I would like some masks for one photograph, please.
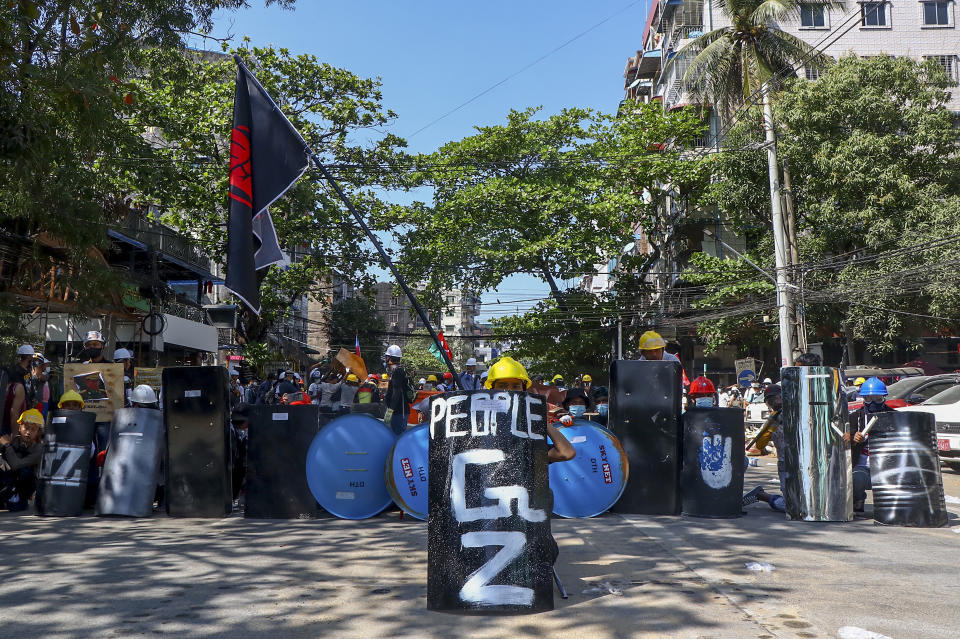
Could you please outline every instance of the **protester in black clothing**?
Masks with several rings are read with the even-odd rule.
[[[259,404],[272,403],[273,387],[276,381],[276,373],[270,372],[267,377],[260,385],[257,392],[257,403]]]
[[[289,370],[284,373],[283,379],[277,384],[275,394],[278,399],[283,397],[286,394],[300,392],[301,390],[295,381],[294,371]]]
[[[106,358],[103,351],[104,343],[103,337],[99,331],[88,331],[83,343],[83,349],[77,355],[75,361],[82,363],[112,363],[110,359]]]
[[[235,502],[239,498],[246,476],[249,415],[248,406],[241,405],[231,413],[231,446],[232,468],[232,498]]]
[[[410,410],[409,405],[413,398],[410,384],[406,372],[400,364],[402,356],[401,348],[396,345],[390,345],[386,351],[385,360],[387,371],[389,375],[389,382],[384,401],[388,410],[391,414],[388,421],[392,430],[399,435],[405,431]]]
[[[18,419],[19,432],[16,436],[0,435],[0,508],[6,508],[12,512],[26,509],[28,502],[36,488],[36,470],[42,455],[42,440],[43,415],[37,409],[28,409]]]
[[[590,418],[605,427],[608,423],[609,393],[607,388],[603,386],[599,386],[594,389],[593,394],[593,399],[597,415]]]
[[[3,414],[0,420],[0,435],[11,434],[17,431],[17,421],[20,415],[27,409],[34,406],[30,403],[31,377],[30,364],[35,355],[33,347],[24,343],[18,348],[16,364],[8,370],[8,380],[5,397],[3,399]]]

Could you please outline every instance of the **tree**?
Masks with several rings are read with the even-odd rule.
[[[150,70],[149,50],[182,48],[186,35],[210,28],[213,11],[249,6],[245,0],[135,0],[105,3],[97,0],[23,0],[2,3],[0,16],[0,225],[13,237],[39,238],[30,249],[40,271],[55,269],[61,290],[73,291],[66,301],[80,312],[96,312],[112,303],[111,294],[118,289],[118,279],[107,269],[101,253],[108,245],[107,227],[126,213],[129,205],[131,174],[139,171],[137,160],[152,154],[143,130],[131,124],[141,105],[128,69]],[[266,0],[266,4],[293,6],[294,0]]]
[[[383,351],[381,345],[382,335],[386,328],[385,321],[377,312],[375,299],[360,296],[351,298],[345,298],[331,307],[328,321],[329,343],[331,349],[346,348],[352,352],[357,338],[361,345],[361,352],[367,351],[367,359],[377,360]]]
[[[538,108],[510,112],[504,125],[477,128],[477,134],[446,144],[435,153],[419,157],[413,182],[434,186],[432,205],[419,203],[402,210],[403,226],[394,233],[403,250],[402,265],[405,274],[428,280],[428,292],[457,286],[479,291],[495,287],[507,276],[520,272],[537,274],[549,285],[560,308],[564,307],[557,280],[580,276],[619,253],[643,219],[656,214],[656,205],[644,192],[676,178],[697,164],[664,147],[685,145],[704,128],[694,113],[665,114],[659,105],[636,105],[617,117],[599,115],[583,109],[567,109],[543,119],[537,119]]]
[[[720,12],[731,24],[698,37],[678,51],[673,64],[679,59],[693,57],[683,79],[687,91],[706,99],[728,115],[737,107],[749,102],[754,94],[762,88],[763,117],[766,139],[776,273],[782,364],[791,364],[793,355],[792,332],[788,312],[791,303],[787,287],[785,267],[787,259],[779,180],[779,168],[770,94],[776,89],[773,83],[774,76],[785,77],[794,75],[796,66],[801,63],[809,67],[822,68],[830,59],[798,38],[781,30],[777,24],[798,15],[801,6],[840,7],[844,3],[831,0],[722,0],[717,4]]]
[[[915,340],[924,334],[956,330],[960,314],[954,267],[960,257],[955,241],[960,233],[960,167],[954,159],[960,151],[960,134],[946,105],[950,81],[935,63],[888,57],[866,59],[843,57],[815,82],[793,81],[779,94],[774,116],[781,125],[778,146],[792,168],[807,327],[819,340],[837,334],[868,340],[873,353],[891,352],[899,342]],[[770,337],[757,317],[772,308],[771,286],[743,263],[722,262],[702,254],[683,278],[707,288],[708,294],[699,305],[726,316],[702,322],[700,330],[718,343]],[[718,154],[716,181],[708,198],[746,232],[749,255],[768,271],[771,266],[769,235],[760,227],[755,191],[764,184],[762,152],[743,147],[761,135],[758,123],[747,121],[731,139],[729,152]]]
[[[152,203],[162,211],[161,218],[199,240],[208,253],[221,264],[224,257],[230,131],[236,67],[231,56],[157,48],[145,53],[150,71],[135,80],[137,98],[142,105],[133,116],[134,127],[161,132],[146,153],[150,169],[131,176],[129,188],[138,201]],[[395,114],[383,109],[379,81],[359,78],[351,72],[320,62],[312,55],[292,55],[287,49],[244,47],[226,50],[242,57],[314,151],[337,172],[342,186],[360,207],[372,216],[373,226],[390,224],[381,218],[387,209],[371,189],[372,183],[388,187],[396,181],[380,167],[395,159],[403,140],[388,134],[367,146],[352,143],[357,133],[385,125]],[[245,312],[244,341],[260,341],[275,322],[284,317],[295,300],[306,294],[320,300],[327,296],[322,284],[335,273],[360,285],[369,280],[363,232],[343,205],[318,176],[310,172],[271,207],[281,248],[298,256],[288,268],[273,267],[260,273],[263,311],[260,317]]]
[[[440,378],[447,370],[445,364],[430,352],[434,343],[425,330],[415,331],[415,336],[408,339],[402,348],[403,356],[402,360],[405,368],[412,377],[425,376],[435,373]],[[449,339],[448,344],[453,355],[452,360],[457,370],[462,370],[468,355],[466,345],[462,339]]]

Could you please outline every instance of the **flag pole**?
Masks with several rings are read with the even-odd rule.
[[[254,74],[248,70],[242,59],[237,55],[233,55],[235,63],[247,72],[266,97],[270,100],[271,104],[299,138],[310,158],[333,188],[352,214],[380,255],[381,260],[389,269],[408,298],[427,329],[431,338],[437,346],[444,362],[453,377],[455,387],[460,388],[461,384],[454,366],[431,323],[426,312],[404,279],[400,274],[377,238],[367,224],[358,210],[323,164],[320,159],[278,107],[272,97],[260,83]]]

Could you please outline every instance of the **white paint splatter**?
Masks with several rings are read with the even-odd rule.
[[[775,566],[771,564],[764,562],[749,562],[744,565],[748,570],[762,572],[771,572],[775,570]]]
[[[892,639],[885,635],[853,626],[845,626],[838,629],[838,635],[839,639]]]

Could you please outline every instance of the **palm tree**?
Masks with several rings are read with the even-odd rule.
[[[715,0],[715,6],[730,24],[702,35],[678,50],[672,64],[679,60],[693,58],[681,81],[688,93],[701,99],[701,104],[712,103],[719,112],[729,118],[736,108],[754,101],[756,92],[762,91],[764,128],[766,135],[775,253],[779,326],[782,366],[793,364],[794,336],[790,315],[791,301],[786,269],[788,261],[783,219],[775,133],[770,95],[774,87],[772,80],[794,74],[799,64],[822,69],[831,59],[800,39],[779,29],[779,23],[798,18],[802,7],[826,9],[843,7],[843,0]]]

